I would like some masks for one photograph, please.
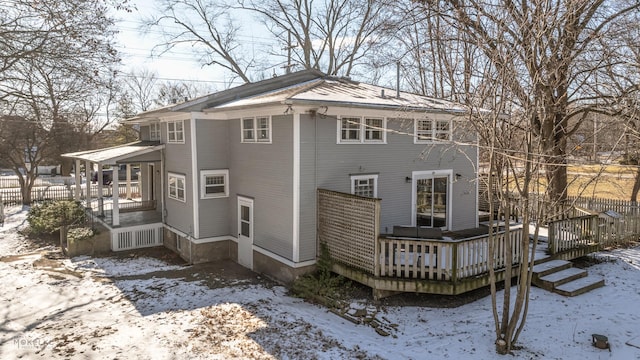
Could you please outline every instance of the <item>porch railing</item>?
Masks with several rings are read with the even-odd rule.
[[[491,241],[489,235],[459,240],[440,240],[418,239],[378,238],[380,253],[376,257],[376,276],[428,280],[442,280],[454,282],[489,272],[490,246],[490,241],[494,242],[492,255],[494,263],[494,269],[498,270],[506,266],[508,257],[506,252],[508,241],[511,245],[513,264],[517,264],[522,254],[522,229],[512,229],[511,231],[494,234]]]

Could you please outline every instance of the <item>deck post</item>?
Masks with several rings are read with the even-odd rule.
[[[81,197],[81,183],[80,168],[80,164],[81,164],[80,160],[76,159],[74,168],[75,167],[74,171],[75,181],[74,196],[74,200],[78,201]]]
[[[85,161],[85,165],[86,193],[85,199],[87,207],[92,210],[92,214],[93,216],[93,212],[91,202],[92,197],[91,190],[91,162],[89,161]]]
[[[113,166],[112,195],[112,223],[114,227],[120,225],[119,218],[119,181],[118,166],[117,164]]]
[[[458,242],[454,242],[452,248],[452,252],[451,271],[451,280],[453,284],[456,284],[458,279],[458,273],[457,275],[458,265]]]
[[[127,163],[126,166],[126,197],[127,199],[131,199],[132,198],[131,179],[131,164]]]
[[[548,225],[548,249],[551,255],[556,253],[556,243],[554,227],[554,223],[552,220]]]

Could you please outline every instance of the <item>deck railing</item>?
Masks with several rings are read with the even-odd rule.
[[[563,251],[574,249],[591,244],[597,243],[598,239],[598,215],[583,216],[553,221],[548,224],[548,249],[551,254],[556,254]]]
[[[563,251],[575,249],[591,245],[606,246],[625,244],[631,241],[637,241],[640,237],[640,215],[632,213],[604,213],[583,216],[549,222],[549,251],[552,255]]]
[[[457,281],[463,279],[487,273],[489,269],[490,241],[494,243],[493,252],[494,269],[500,269],[505,267],[507,263],[507,241],[511,244],[513,264],[518,264],[522,251],[522,229],[513,229],[506,232],[495,233],[493,237],[485,236],[456,240],[407,239],[384,237],[379,238],[379,253],[376,257],[376,276],[410,279]]]

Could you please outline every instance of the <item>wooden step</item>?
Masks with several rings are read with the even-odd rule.
[[[550,291],[559,286],[577,279],[589,276],[586,270],[571,267],[560,271],[558,271],[550,274],[539,278],[533,284],[549,291]]]
[[[571,297],[576,296],[597,288],[601,287],[605,285],[604,279],[598,277],[592,276],[587,276],[566,283],[558,286],[552,291],[562,295]]]
[[[537,281],[540,278],[559,271],[572,267],[572,263],[570,261],[560,260],[551,260],[533,266],[533,281]]]

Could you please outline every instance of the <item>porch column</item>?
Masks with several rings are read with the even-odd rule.
[[[113,168],[112,195],[112,226],[119,226],[119,179],[118,173],[119,167],[117,164],[111,168]]]
[[[97,177],[97,192],[98,192],[97,196],[99,209],[99,216],[104,217],[104,209],[103,188],[103,173],[102,164],[98,162]]]
[[[87,207],[91,208],[91,197],[92,199],[91,192],[91,162],[89,161],[85,161],[85,165],[86,191],[85,202],[86,200]]]
[[[74,172],[75,178],[74,198],[76,201],[81,199],[81,183],[80,168],[80,164],[81,164],[80,160],[76,159],[75,162],[75,166],[74,164],[75,170]]]
[[[131,191],[131,164],[126,164],[126,197],[127,199],[131,199],[132,196]]]

